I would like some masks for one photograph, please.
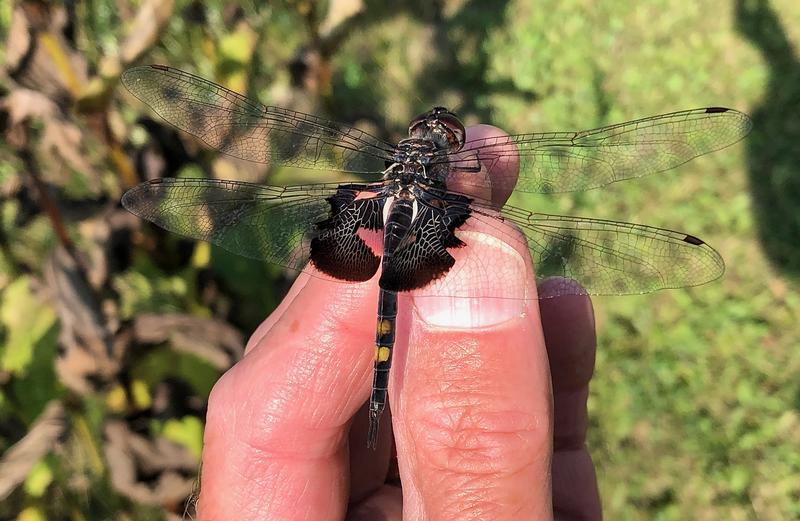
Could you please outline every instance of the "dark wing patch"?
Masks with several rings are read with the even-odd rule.
[[[457,228],[463,224],[470,215],[468,198],[447,194],[452,199],[444,204],[443,208],[431,205],[427,205],[424,194],[419,200],[418,215],[412,224],[404,241],[392,257],[385,260],[380,280],[380,287],[393,291],[407,291],[421,288],[445,275],[455,263],[455,259],[448,253],[448,249],[465,245],[454,233]]]
[[[375,197],[363,199],[355,199],[358,191],[341,187],[334,195],[328,198],[331,210],[331,217],[315,224],[319,234],[310,243],[310,260],[317,269],[338,279],[357,282],[369,280],[376,272],[380,264],[380,257],[376,255],[358,234],[359,229],[378,230],[383,229],[383,207],[385,203],[385,197]]]

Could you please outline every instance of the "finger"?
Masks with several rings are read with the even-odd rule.
[[[517,182],[519,165],[519,157],[515,154],[509,154],[509,145],[503,143],[508,134],[494,126],[481,124],[467,128],[466,142],[463,151],[456,156],[458,166],[468,166],[472,164],[476,147],[481,147],[477,154],[481,161],[481,172],[465,171],[455,167],[448,176],[447,182],[448,190],[462,193],[490,202],[497,208],[502,207],[510,196]],[[499,143],[490,149],[486,148],[486,144]]]
[[[356,504],[373,494],[385,484],[393,456],[393,440],[391,406],[387,407],[380,419],[378,444],[374,450],[366,445],[369,420],[368,403],[365,403],[356,414],[351,425],[349,437],[351,475],[350,480],[350,504]]]
[[[303,517],[323,519],[342,517],[347,500],[347,435],[349,421],[367,397],[372,358],[376,293],[375,283],[341,284],[310,277],[291,303],[246,357],[224,375],[216,384],[209,399],[203,458],[203,480],[199,503],[199,520],[236,519],[260,520]]]
[[[403,500],[401,487],[390,485],[384,485],[373,493],[370,497],[352,508],[348,512],[347,521],[399,521],[403,518],[402,513],[402,506]]]
[[[584,520],[601,519],[602,514],[593,463],[585,444],[588,415],[586,405],[589,384],[594,368],[596,341],[592,304],[588,296],[581,295],[546,298],[567,284],[578,286],[574,282],[559,278],[550,278],[541,283],[539,289],[542,299],[540,303],[542,322],[550,363],[554,396],[553,504],[557,519],[579,519]]]
[[[311,276],[305,272],[301,272],[286,295],[281,302],[276,308],[258,327],[250,337],[245,348],[245,355],[249,353],[256,345],[263,343],[263,339],[269,331],[279,320],[290,306],[296,297],[305,286]]]
[[[465,234],[463,227],[457,234],[467,245],[450,251],[457,260],[445,284],[454,289],[481,286],[481,291],[512,298],[487,298],[419,297],[402,299],[412,304],[411,317],[398,317],[398,332],[407,331],[408,350],[401,343],[390,389],[400,472],[403,484],[405,518],[454,519],[466,518],[535,519],[551,516],[552,500],[549,476],[552,445],[552,403],[547,359],[540,325],[533,272],[525,242],[516,231],[495,220],[474,220]],[[506,196],[492,194],[495,204]],[[500,132],[485,126],[480,131]],[[509,172],[495,171],[502,178]]]

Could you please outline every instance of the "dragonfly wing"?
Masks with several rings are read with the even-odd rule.
[[[303,270],[310,256],[325,260],[321,270],[335,279],[356,281],[369,279],[377,269],[379,260],[356,235],[360,226],[375,228],[383,225],[378,220],[381,210],[379,197],[362,200],[354,200],[358,190],[345,188],[349,185],[300,185],[288,187],[263,186],[240,182],[205,179],[172,179],[166,178],[143,183],[125,193],[122,200],[123,206],[133,213],[165,229],[187,237],[207,241],[240,255],[270,262],[295,270]],[[332,243],[328,238],[334,234],[338,240]]]
[[[724,262],[720,254],[700,239],[684,233],[638,224],[590,218],[553,215],[534,213],[507,205],[499,212],[490,208],[473,207],[472,216],[502,233],[505,241],[525,242],[531,254],[538,279],[557,276],[578,281],[585,289],[585,293],[593,295],[617,295],[646,293],[662,289],[697,286],[719,278],[724,273]],[[552,296],[577,293],[573,284],[565,284],[560,294],[557,290]],[[509,224],[513,225],[521,234],[508,233]]]
[[[211,147],[235,157],[262,163],[276,163],[298,167],[362,173],[377,173],[385,169],[385,162],[391,159],[394,147],[388,143],[355,128],[291,110],[264,105],[209,81],[179,70],[158,65],[131,68],[122,74],[122,82],[130,92],[172,125],[197,137]]]
[[[519,192],[553,193],[591,189],[619,181],[670,170],[699,156],[729,146],[746,136],[752,128],[752,123],[748,116],[733,109],[710,107],[671,113],[585,131],[524,134],[486,138],[466,142],[463,151],[450,155],[452,166],[465,168],[470,164],[474,164],[476,155],[486,167],[497,174],[492,174],[493,183],[510,183]],[[518,178],[511,179],[516,173],[516,162],[520,162]],[[510,179],[497,179],[496,175],[505,176]]]

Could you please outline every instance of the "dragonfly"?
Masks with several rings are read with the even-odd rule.
[[[367,445],[376,448],[379,419],[386,406],[400,292],[412,292],[416,295],[474,298],[536,298],[497,290],[498,266],[471,257],[470,277],[457,277],[465,246],[481,248],[474,231],[488,232],[503,242],[529,252],[539,279],[556,275],[581,284],[562,283],[547,296],[640,294],[662,289],[696,286],[716,279],[724,273],[724,259],[711,247],[694,235],[638,224],[585,217],[550,215],[491,201],[496,190],[526,193],[557,193],[592,189],[620,181],[668,171],[699,156],[727,147],[745,137],[753,125],[747,115],[733,109],[714,107],[685,110],[582,131],[470,137],[455,112],[438,106],[410,120],[407,138],[393,144],[358,128],[280,107],[267,106],[195,75],[160,64],[130,68],[120,77],[125,88],[167,122],[224,154],[255,162],[316,170],[318,183],[274,186],[219,179],[161,178],[142,183],[123,194],[123,207],[160,227],[186,237],[207,241],[237,254],[336,281],[355,283],[378,277],[379,292]]]

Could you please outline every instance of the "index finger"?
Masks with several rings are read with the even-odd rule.
[[[280,316],[251,348],[247,356],[225,374],[213,388],[209,401],[203,453],[203,477],[198,509],[198,520],[240,519],[255,520],[298,518],[334,519],[343,517],[348,498],[346,439],[349,421],[365,399],[371,367],[371,349],[377,287],[374,283],[340,284],[302,274],[295,284],[302,287]]]

